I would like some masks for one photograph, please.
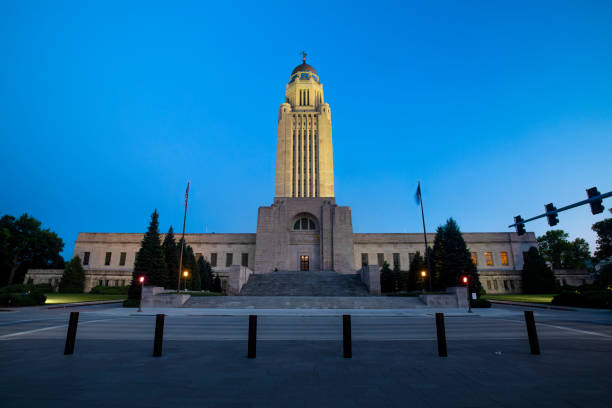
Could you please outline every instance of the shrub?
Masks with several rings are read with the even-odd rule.
[[[471,299],[471,307],[474,308],[490,308],[492,303],[487,300],[482,298],[477,298],[479,299]]]
[[[123,302],[123,307],[130,308],[135,308],[139,306],[140,300],[141,299],[128,299]]]
[[[551,302],[551,304],[555,305],[570,306],[574,306],[579,307],[584,305],[585,301],[584,296],[576,291],[572,292],[568,291],[555,296]]]
[[[38,289],[40,291],[46,293],[50,293],[54,292],[54,289],[52,285],[48,283],[38,283],[40,284],[35,284],[34,287]]]
[[[129,286],[102,286],[98,285],[98,286],[93,287],[90,292],[90,293],[95,294],[123,294],[127,295],[128,294]]]
[[[0,288],[0,305],[5,306],[30,306],[41,305],[45,303],[46,297],[42,291],[41,291],[33,285],[11,285]]]

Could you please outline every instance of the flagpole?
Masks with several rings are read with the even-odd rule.
[[[187,186],[187,187],[185,195],[185,204],[184,219],[182,233],[180,253],[179,264],[178,276],[177,291],[178,293],[180,290],[180,282],[182,271],[182,264],[184,244],[185,229],[187,210],[188,197],[189,185],[189,180]]]
[[[430,262],[429,249],[427,241],[425,221],[424,214],[424,210],[422,197],[422,193],[420,189],[420,180],[419,182],[419,196],[421,208],[422,216],[422,220],[424,235],[425,249],[425,253],[427,264],[427,271],[429,278],[429,290],[432,291],[432,282]]]

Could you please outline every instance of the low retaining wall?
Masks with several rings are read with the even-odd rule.
[[[358,272],[361,278],[361,280],[367,287],[370,293],[370,294],[381,295],[380,278],[380,268],[376,265],[369,265],[365,266]]]
[[[181,307],[191,296],[187,294],[176,294],[174,290],[168,290],[162,287],[144,286],[142,294],[142,307]]]
[[[429,307],[444,308],[468,308],[468,302],[467,287],[462,286],[460,287],[448,287],[445,294],[425,294],[419,295],[419,299]]]

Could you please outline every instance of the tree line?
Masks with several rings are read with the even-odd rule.
[[[184,287],[192,291],[208,290],[214,292],[221,292],[221,281],[218,274],[214,275],[210,263],[203,257],[197,259],[191,246],[185,243],[182,238],[177,242],[171,225],[162,243],[159,231],[159,215],[156,209],[152,214],[150,223],[141,243],[141,247],[136,255],[132,280],[128,294],[128,299],[139,299],[141,287],[138,280],[140,276],[144,276],[146,285],[157,286],[173,289],[180,289]],[[183,245],[182,269],[179,288],[179,266],[181,245]],[[185,282],[182,274],[185,270],[189,274]]]

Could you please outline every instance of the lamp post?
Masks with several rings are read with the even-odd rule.
[[[187,280],[189,273],[186,269],[183,273],[184,279],[184,290],[186,293],[187,289],[186,291],[186,286]]]
[[[427,276],[427,272],[426,270],[422,270],[421,272],[421,276],[423,281],[423,286],[422,291],[425,292],[425,277]]]
[[[144,276],[140,276],[139,278],[139,282],[141,286],[141,290],[139,306],[138,312],[142,312],[142,304],[143,292],[144,280]]]
[[[471,304],[471,295],[469,287],[469,280],[467,276],[463,276],[462,279],[463,283],[466,285],[468,301],[468,313],[472,313]]]

